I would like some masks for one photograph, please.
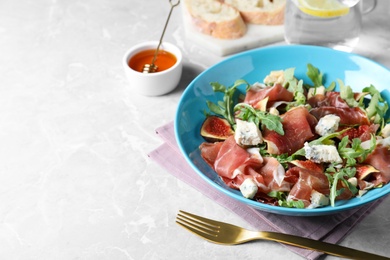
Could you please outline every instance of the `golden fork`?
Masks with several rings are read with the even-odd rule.
[[[308,249],[319,251],[331,255],[352,259],[360,259],[365,260],[370,259],[374,259],[378,260],[385,259],[389,260],[390,258],[365,252],[337,245],[329,243],[301,237],[292,235],[273,232],[259,231],[259,232],[247,230],[243,228],[230,224],[202,217],[180,210],[176,218],[176,223],[199,236],[207,240],[218,244],[231,245],[239,244],[254,240],[269,240]]]

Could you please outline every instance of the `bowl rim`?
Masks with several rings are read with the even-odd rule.
[[[255,52],[272,51],[288,48],[292,50],[297,49],[304,49],[310,51],[328,51],[338,53],[347,57],[358,57],[376,66],[381,67],[390,73],[390,69],[377,62],[376,62],[356,53],[349,53],[320,46],[304,45],[279,45],[275,46],[268,46],[247,51],[236,54],[229,57],[213,65],[202,72],[187,86],[182,95],[177,108],[174,121],[174,134],[181,153],[192,168],[204,180],[213,187],[224,194],[240,202],[259,210],[283,215],[298,216],[317,216],[333,214],[363,206],[379,199],[390,193],[390,189],[388,188],[380,191],[376,196],[367,198],[358,203],[349,204],[347,203],[333,207],[329,206],[310,209],[302,209],[274,206],[248,199],[225,188],[219,185],[205,175],[194,163],[187,154],[183,145],[180,141],[179,125],[178,124],[180,117],[180,109],[182,104],[182,100],[188,95],[196,81],[212,70],[216,67],[245,55],[250,55]]]

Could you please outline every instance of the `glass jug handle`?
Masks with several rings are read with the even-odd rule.
[[[371,0],[371,5],[369,7],[365,8],[366,6],[365,1],[367,4],[367,0],[363,0],[362,3],[363,3],[363,7],[362,14],[367,14],[373,11],[375,8],[377,4],[377,0]]]

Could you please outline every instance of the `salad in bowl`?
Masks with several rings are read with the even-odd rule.
[[[390,126],[385,118],[388,107],[387,102],[373,85],[367,86],[359,92],[355,92],[340,80],[324,86],[322,73],[311,64],[307,64],[307,76],[312,80],[309,85],[294,76],[294,68],[269,72],[264,81],[250,84],[244,80],[237,80],[230,88],[216,82],[211,83],[212,91],[224,93],[222,99],[215,102],[207,101],[207,109],[200,133],[205,140],[199,147],[202,158],[213,168],[227,186],[240,191],[245,198],[276,206],[300,208],[315,208],[330,205],[334,208],[336,200],[344,200],[363,196],[367,191],[381,187],[390,181]],[[237,90],[240,85],[246,86],[243,94]],[[338,83],[340,91],[334,91]]]
[[[390,193],[389,176],[390,163],[389,150],[388,102],[390,102],[390,71],[383,66],[362,56],[317,46],[288,45],[265,47],[237,54],[225,59],[209,68],[196,77],[187,87],[180,100],[175,117],[175,136],[181,153],[192,168],[210,187],[248,206],[272,213],[297,216],[315,216],[331,214],[358,207],[377,200]]]

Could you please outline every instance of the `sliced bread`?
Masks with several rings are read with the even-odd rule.
[[[246,32],[247,28],[245,23],[238,10],[229,5],[228,5],[216,0],[185,0],[186,9],[191,17],[193,25],[201,32],[210,35],[216,38],[225,39],[234,39],[242,37]]]
[[[284,21],[284,13],[286,2],[286,0],[223,0],[224,2],[239,10],[245,22],[253,24],[266,25],[282,25]]]

